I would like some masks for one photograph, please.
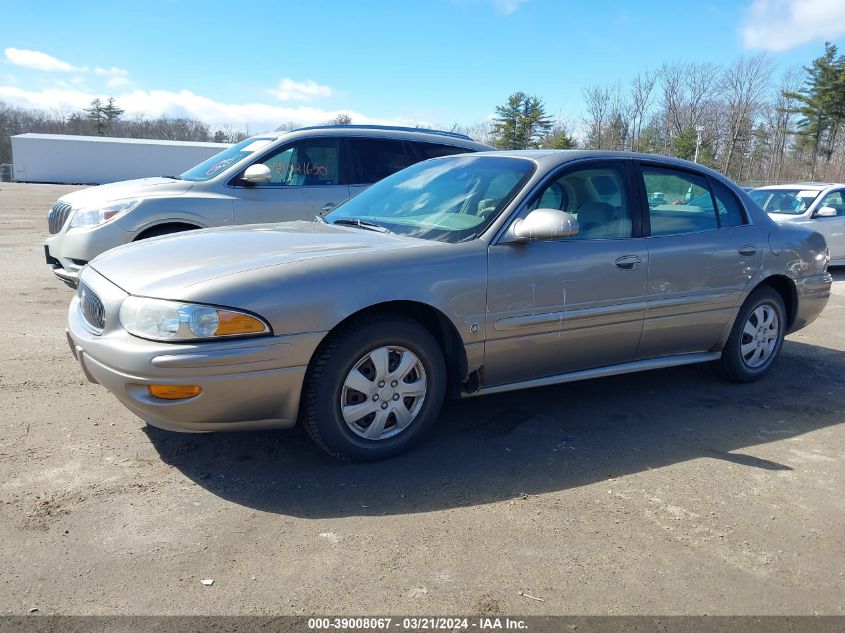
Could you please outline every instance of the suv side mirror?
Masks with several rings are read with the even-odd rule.
[[[524,218],[516,220],[511,226],[511,232],[515,242],[525,242],[533,240],[552,240],[574,236],[579,233],[579,226],[576,218],[567,212],[555,209],[540,208],[532,211]]]
[[[253,164],[246,169],[241,179],[252,184],[262,184],[270,181],[271,177],[271,171],[265,164]]]
[[[818,209],[815,214],[816,217],[836,217],[838,214],[837,210],[832,207],[826,206]]]

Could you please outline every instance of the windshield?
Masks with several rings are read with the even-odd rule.
[[[207,181],[236,163],[259,150],[263,149],[276,139],[272,138],[259,138],[253,137],[231,146],[180,175],[181,179],[192,181]]]
[[[782,189],[755,189],[749,192],[749,196],[763,208],[768,213],[799,215],[806,211],[820,194],[820,190]]]
[[[378,226],[397,234],[426,239],[450,242],[464,241],[478,236],[504,209],[530,177],[536,167],[531,160],[506,157],[460,155],[418,163],[380,181],[339,206],[324,219],[330,223],[350,224],[359,220],[361,225]]]

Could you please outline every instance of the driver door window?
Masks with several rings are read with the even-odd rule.
[[[537,195],[529,206],[529,210],[540,208],[556,209],[568,212],[577,219],[579,226],[579,233],[567,239],[609,239],[628,238],[632,236],[633,222],[632,206],[625,192],[625,178],[621,166],[611,165],[602,165],[570,170],[564,175],[548,183]]]
[[[319,186],[331,186],[339,183],[339,157],[337,139],[310,139],[297,142],[283,147],[281,151],[260,162],[270,168],[271,178],[269,182],[257,185],[259,187]]]
[[[836,209],[837,213],[837,217],[841,217],[845,216],[845,196],[843,196],[843,191],[839,190],[830,193],[821,201],[816,210],[826,207],[830,207]]]

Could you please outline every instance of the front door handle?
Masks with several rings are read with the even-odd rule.
[[[321,212],[325,213],[329,212],[337,206],[335,203],[330,202],[325,204],[321,207]]]
[[[750,245],[739,247],[738,251],[739,255],[743,257],[751,257],[755,255],[757,251],[755,247]]]
[[[637,255],[622,256],[615,260],[615,264],[618,269],[621,270],[629,271],[638,269],[643,260]]]

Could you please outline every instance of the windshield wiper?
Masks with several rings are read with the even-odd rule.
[[[373,222],[362,220],[359,218],[345,219],[341,218],[333,221],[332,223],[338,225],[351,226],[355,227],[387,234],[392,233],[388,228]]]

